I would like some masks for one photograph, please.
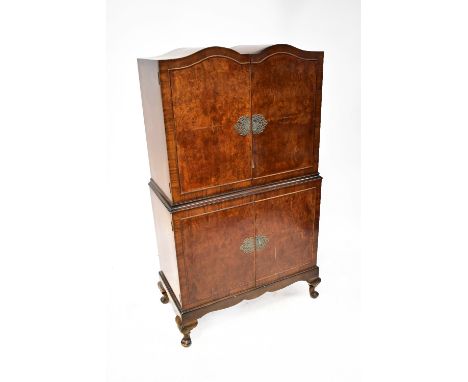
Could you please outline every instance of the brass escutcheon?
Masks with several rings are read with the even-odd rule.
[[[262,133],[265,129],[268,123],[264,116],[260,114],[256,114],[252,116],[252,130],[253,134],[258,134]]]
[[[239,135],[244,136],[246,136],[250,131],[250,118],[247,116],[241,116],[238,120],[234,126],[235,130],[237,131]]]
[[[265,235],[257,235],[254,240],[254,237],[251,237],[245,238],[243,242],[240,247],[240,250],[246,254],[254,252],[254,250],[259,251],[263,250],[269,242],[269,238]]]

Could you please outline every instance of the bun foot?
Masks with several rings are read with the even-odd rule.
[[[309,291],[310,297],[314,299],[318,297],[319,295],[319,294],[315,289],[321,281],[321,279],[319,278],[317,278],[313,280],[308,282],[309,286]]]
[[[190,336],[188,335],[184,335],[183,339],[181,341],[182,346],[184,347],[188,347],[190,346],[192,342]]]
[[[161,281],[159,281],[157,285],[162,295],[162,298],[161,296],[160,300],[163,304],[167,304],[169,301],[169,299],[166,291]]]
[[[181,345],[184,347],[189,347],[192,343],[190,335],[191,330],[197,326],[198,322],[197,320],[187,321],[180,317],[181,316],[176,316],[175,320],[178,327],[180,331],[183,335],[183,337],[181,341]]]

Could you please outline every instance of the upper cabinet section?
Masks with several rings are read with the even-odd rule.
[[[317,173],[319,139],[323,53],[303,51],[288,45],[275,45],[268,47],[255,47],[243,46],[232,49],[217,47],[201,49],[179,49],[159,57],[139,60],[140,79],[152,178],[164,195],[174,203],[191,200],[277,180],[310,174]]]

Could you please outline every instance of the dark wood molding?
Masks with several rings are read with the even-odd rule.
[[[162,271],[159,272],[160,279],[169,297],[171,302],[179,314],[182,312],[182,308],[179,301],[167,279]]]
[[[314,180],[323,179],[318,172],[316,174],[299,177],[261,185],[253,186],[237,191],[230,192],[214,196],[203,198],[196,200],[173,204],[152,178],[148,184],[150,188],[170,213],[201,207],[226,201],[253,195],[258,193],[277,190],[278,189],[289,186],[295,186]]]
[[[169,212],[173,213],[173,207],[174,205],[164,192],[162,190],[152,178],[151,178],[149,183],[148,184],[150,188],[162,203],[166,208]]]
[[[305,281],[310,285],[316,285],[320,282],[319,275],[319,268],[315,265],[314,267],[280,279],[270,283],[252,288],[232,296],[230,296],[193,308],[184,310],[174,293],[162,270],[159,273],[160,278],[169,296],[170,300],[177,311],[179,316],[185,321],[190,322],[198,319],[211,312],[227,308],[235,305],[245,300],[253,299],[262,295],[267,292],[272,292],[281,289],[298,281]]]

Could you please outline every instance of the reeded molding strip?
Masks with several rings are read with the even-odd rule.
[[[263,192],[271,191],[285,187],[299,185],[314,180],[322,179],[319,173],[315,174],[284,180],[263,185],[252,186],[244,189],[212,196],[175,204],[172,203],[152,178],[148,184],[151,189],[156,195],[170,213],[191,209],[239,198],[252,195]]]

